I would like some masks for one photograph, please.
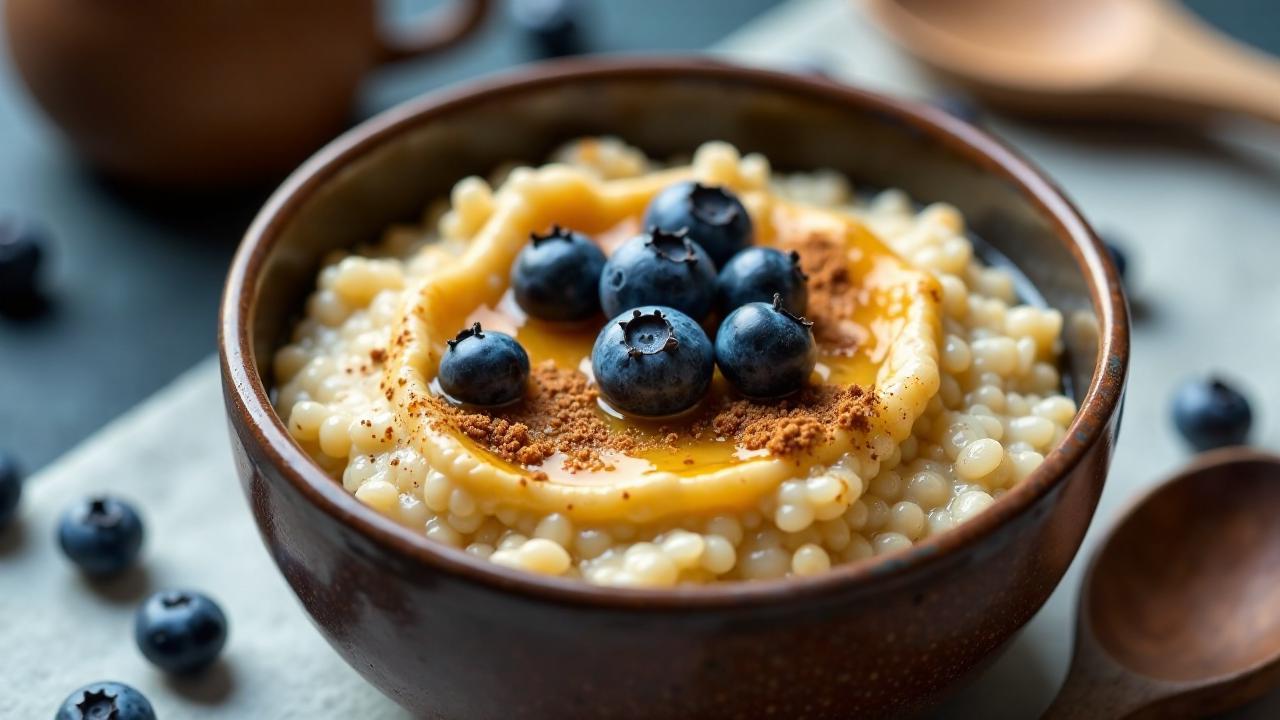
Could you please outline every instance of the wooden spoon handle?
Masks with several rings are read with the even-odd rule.
[[[1209,112],[1224,111],[1242,114],[1270,123],[1280,124],[1280,63],[1260,51],[1256,51],[1214,30],[1174,2],[1160,3],[1158,26],[1149,58],[1133,80],[1135,88],[1150,95],[1184,103],[1192,109]]]
[[[1137,716],[1169,695],[1167,688],[1148,679],[1136,676],[1119,665],[1101,649],[1091,631],[1087,611],[1082,608],[1077,630],[1076,645],[1066,681],[1051,705],[1042,716],[1042,720],[1115,720]]]
[[[1107,685],[1096,685],[1090,682],[1075,681],[1070,678],[1042,716],[1042,720],[1119,720],[1133,717],[1134,713],[1147,706],[1152,699],[1131,693],[1129,688]]]

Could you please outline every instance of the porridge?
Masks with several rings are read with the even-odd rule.
[[[329,258],[290,341],[274,357],[277,407],[300,446],[362,502],[433,539],[502,565],[599,584],[654,587],[820,573],[836,565],[907,547],[974,517],[1036,468],[1062,437],[1077,408],[1063,393],[1056,363],[1063,323],[1060,312],[1018,302],[1012,274],[978,261],[958,210],[942,203],[919,209],[899,190],[862,199],[834,172],[778,175],[760,155],[742,155],[724,143],[707,143],[687,163],[659,164],[617,140],[591,138],[566,145],[547,166],[504,168],[489,180],[466,178],[416,226],[392,227],[377,244]],[[787,285],[745,304],[728,275],[774,272]],[[662,228],[664,197],[683,192],[694,213],[683,228]],[[654,268],[687,279],[671,284],[642,272]],[[538,266],[540,250],[574,260]]]

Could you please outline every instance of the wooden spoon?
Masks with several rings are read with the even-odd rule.
[[[1223,112],[1245,115],[1280,124],[1280,63],[1214,30],[1170,0],[865,0],[872,14],[904,48],[940,72],[962,82],[989,101],[1022,111],[1059,116],[1103,115],[1142,119],[1200,119]]]
[[[1074,656],[1066,683],[1044,717],[1052,719],[1157,718],[1198,717],[1226,710],[1260,696],[1280,683],[1280,458],[1241,447],[1209,452],[1142,500],[1124,517],[1094,555],[1080,595]]]

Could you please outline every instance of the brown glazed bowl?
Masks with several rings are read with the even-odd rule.
[[[1129,351],[1127,310],[1116,273],[1086,222],[1050,181],[999,142],[939,111],[822,80],[693,59],[581,59],[539,66],[410,102],[361,125],[323,149],[285,183],[253,223],[230,271],[221,317],[222,372],[238,471],[265,544],[314,623],[345,660],[387,695],[419,716],[434,718],[839,718],[913,715],[931,707],[984,666],[1039,609],[1072,561],[1095,509],[1116,435]],[[295,320],[326,252],[376,238],[390,223],[418,218],[428,200],[447,195],[454,181],[512,160],[537,163],[561,142],[585,134],[615,134],[659,157],[691,152],[701,142],[718,138],[763,154],[780,170],[835,168],[865,187],[901,187],[919,201],[947,200],[962,210],[976,234],[1009,257],[1067,319],[1065,371],[1081,409],[1065,440],[1032,475],[974,520],[911,548],[807,578],[657,590],[610,589],[508,570],[431,541],[364,506],[326,475],[294,444],[269,399],[271,357]]]

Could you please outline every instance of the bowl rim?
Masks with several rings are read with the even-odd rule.
[[[219,346],[225,400],[237,432],[246,432],[298,493],[323,512],[387,551],[461,580],[554,603],[651,611],[681,611],[775,604],[799,598],[863,591],[939,562],[977,543],[1012,521],[1061,484],[1103,434],[1120,405],[1129,358],[1128,311],[1119,276],[1103,244],[1058,186],[1018,153],[981,130],[923,103],[890,97],[823,78],[741,65],[697,55],[689,56],[571,58],[525,66],[420,96],[380,113],[330,142],[290,175],[269,198],[248,229],[231,264],[220,309]],[[1085,276],[1093,305],[1099,310],[1099,339],[1095,369],[1064,440],[1047,454],[1042,465],[977,517],[957,527],[899,551],[836,567],[815,576],[721,583],[663,589],[638,589],[591,585],[580,580],[548,577],[500,566],[429,539],[366,506],[329,477],[293,440],[269,399],[267,388],[254,366],[252,303],[260,272],[281,231],[312,194],[355,159],[399,135],[437,117],[506,95],[585,80],[690,79],[755,87],[856,108],[890,118],[931,137],[979,167],[1010,182],[1049,221]]]

